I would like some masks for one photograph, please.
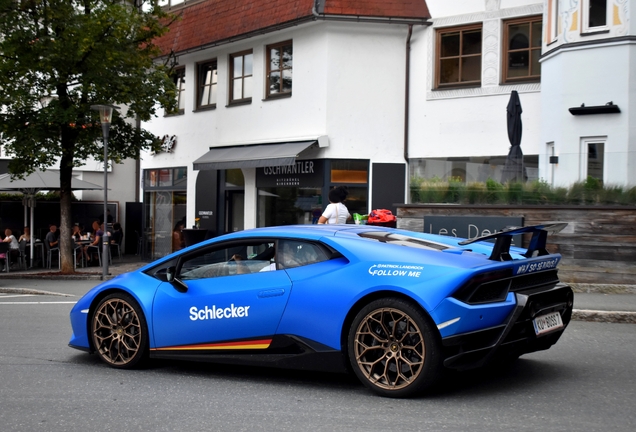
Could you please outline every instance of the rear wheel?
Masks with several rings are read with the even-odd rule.
[[[364,385],[380,395],[390,397],[407,397],[419,393],[433,385],[441,373],[441,356],[439,339],[432,329],[429,319],[417,308],[407,301],[393,298],[375,300],[362,309],[354,319],[348,335],[348,354],[352,368]]]
[[[103,361],[111,366],[118,368],[132,368],[138,365],[147,358],[148,348],[148,334],[146,321],[140,307],[132,297],[124,293],[116,293],[107,296],[100,301],[93,314],[91,321],[91,335],[95,350]]]

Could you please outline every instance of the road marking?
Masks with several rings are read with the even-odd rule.
[[[35,296],[34,294],[30,294],[14,295],[6,295],[0,294],[0,298],[4,299],[6,298],[23,297],[31,297]]]
[[[39,295],[48,295],[70,297],[74,297],[75,295],[63,293],[54,292],[35,289],[26,288],[8,287],[0,287],[0,294],[20,294],[24,295],[28,294]]]
[[[25,305],[44,304],[74,304],[78,302],[0,302],[0,305]]]

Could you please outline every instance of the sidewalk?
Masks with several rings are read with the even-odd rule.
[[[626,323],[636,324],[636,285],[584,284],[571,283],[571,285],[575,293],[573,319],[583,321]],[[76,275],[61,275],[57,268],[49,270],[40,267],[26,270],[13,270],[8,273],[0,273],[0,280],[7,279],[46,279],[69,280],[95,280],[96,285],[102,280],[102,267],[78,268]],[[109,265],[107,278],[112,278],[120,274],[136,270],[148,263],[136,255],[123,255],[122,259],[114,258],[112,265]],[[0,285],[0,293],[3,289]]]
[[[25,270],[20,269],[12,270],[8,273],[4,272],[0,273],[0,280],[7,279],[46,279],[69,280],[91,280],[102,281],[102,267],[94,266],[84,268],[78,267],[75,275],[62,275],[57,267],[51,269],[36,267]],[[110,279],[120,274],[136,270],[149,262],[143,261],[139,255],[122,255],[121,261],[118,257],[113,257],[113,262],[108,267],[108,274],[107,279]]]

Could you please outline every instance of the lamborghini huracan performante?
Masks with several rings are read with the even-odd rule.
[[[479,367],[495,359],[506,360],[555,345],[571,319],[574,292],[558,280],[557,269],[561,256],[546,250],[547,234],[563,230],[564,223],[548,223],[511,229],[469,240],[366,225],[312,225],[259,228],[225,235],[194,245],[100,284],[78,300],[70,315],[73,332],[69,346],[96,354],[107,364],[116,368],[135,368],[150,358],[175,359],[354,373],[362,383],[378,394],[391,397],[408,397],[432,387],[444,369],[462,370]],[[528,249],[513,246],[513,237],[525,236]]]

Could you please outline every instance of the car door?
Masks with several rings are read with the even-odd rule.
[[[168,348],[186,350],[237,348],[266,348],[267,342],[254,341],[261,338],[267,341],[274,335],[290,294],[291,282],[285,271],[269,268],[274,256],[267,253],[267,248],[275,246],[273,242],[262,241],[246,243],[234,243],[203,248],[182,257],[177,265],[176,276],[187,288],[179,290],[174,283],[164,282],[158,288],[153,307],[153,330],[156,349]]]

